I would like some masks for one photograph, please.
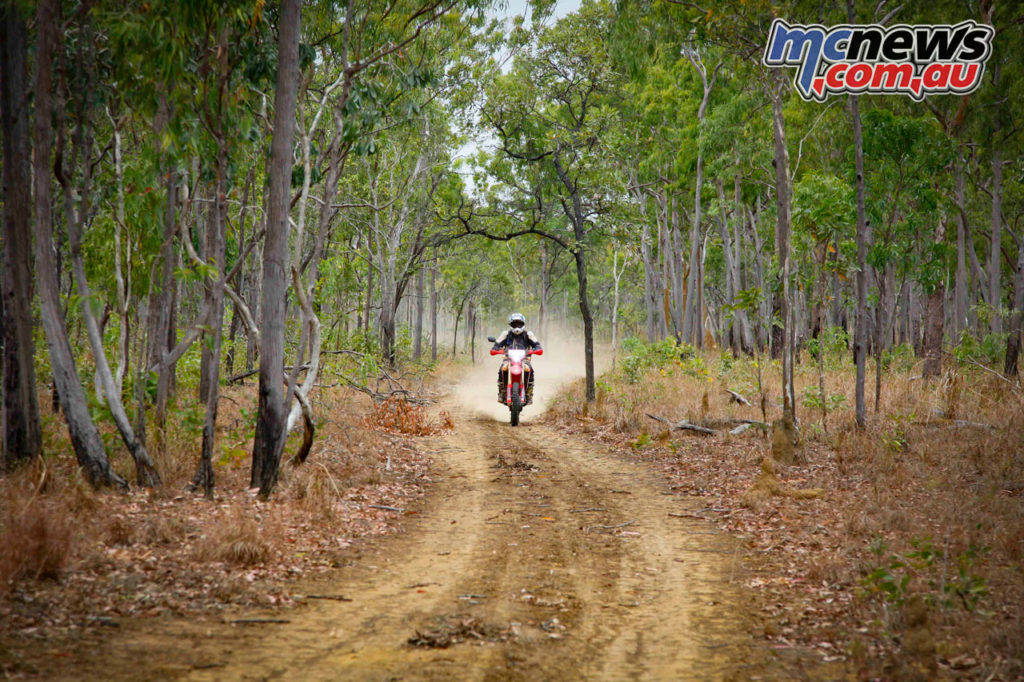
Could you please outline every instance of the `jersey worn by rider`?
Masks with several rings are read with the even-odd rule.
[[[532,331],[527,331],[522,334],[512,334],[506,329],[497,339],[492,348],[494,350],[521,349],[524,350],[541,350],[542,348],[540,343]]]

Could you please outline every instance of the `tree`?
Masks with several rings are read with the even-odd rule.
[[[3,140],[2,177],[3,212],[2,218],[3,260],[2,300],[3,356],[2,456],[0,460],[0,469],[6,469],[20,461],[38,457],[41,446],[40,423],[35,374],[32,307],[33,285],[30,184],[24,180],[30,176],[29,111],[26,77],[26,25],[15,2],[4,2],[0,7],[0,132]]]
[[[85,394],[79,379],[68,335],[61,304],[53,235],[50,183],[51,159],[53,137],[51,92],[53,59],[59,43],[59,3],[55,0],[40,0],[37,7],[38,43],[36,57],[34,143],[34,161],[33,165],[36,225],[36,255],[41,317],[46,334],[54,380],[62,409],[76,456],[88,479],[95,485],[127,485],[123,479],[111,470],[102,441],[88,409]]]
[[[596,397],[594,362],[594,321],[588,286],[587,253],[608,192],[607,161],[612,152],[606,146],[616,125],[615,111],[608,105],[618,80],[601,39],[611,17],[611,6],[601,2],[586,2],[579,11],[558,21],[553,27],[540,29],[535,48],[520,55],[512,72],[498,79],[489,94],[483,114],[498,134],[502,152],[521,172],[532,165],[528,194],[542,205],[548,200],[557,202],[569,223],[570,236],[566,239],[536,225],[502,234],[502,240],[531,233],[543,235],[571,253],[575,261],[579,307],[583,321],[586,376],[586,400],[591,403]],[[508,168],[504,178],[514,185],[516,170]]]
[[[289,192],[297,94],[301,1],[297,0],[282,0],[278,44],[278,72],[274,103],[274,131],[269,168],[267,231],[263,260],[261,341],[259,373],[259,403],[253,449],[253,481],[258,481],[261,496],[267,498],[276,486],[281,455],[284,448],[286,404],[283,392],[284,332],[288,278],[286,269],[289,228]]]

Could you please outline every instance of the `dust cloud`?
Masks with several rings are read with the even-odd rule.
[[[533,404],[523,410],[522,423],[528,423],[544,412],[549,402],[564,384],[585,376],[584,342],[581,333],[552,327],[539,339],[544,349],[544,355],[531,357],[532,367],[537,371]],[[452,393],[453,402],[468,413],[506,423],[510,420],[508,407],[497,402],[497,376],[502,357],[487,355],[491,345],[485,340],[483,344],[483,357],[477,359],[476,365],[464,367],[464,376],[454,387]],[[595,365],[598,375],[604,370],[608,356],[601,344],[596,344],[595,355]],[[501,327],[487,332],[496,336],[502,331]]]

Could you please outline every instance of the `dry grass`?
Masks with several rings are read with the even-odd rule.
[[[40,462],[24,468],[8,478],[0,494],[0,566],[0,594],[6,592],[12,584],[22,579],[58,579],[69,563],[75,549],[74,508],[80,494],[74,485],[62,486],[66,495],[54,494],[50,471]]]
[[[663,470],[677,491],[708,496],[710,506],[731,510],[720,523],[758,548],[748,558],[772,633],[813,646],[829,640],[863,676],[893,678],[953,671],[966,678],[1013,679],[1024,674],[1024,581],[1024,394],[1003,380],[973,368],[949,368],[939,380],[919,380],[920,366],[884,373],[879,410],[874,411],[872,372],[868,380],[868,427],[862,430],[854,427],[853,367],[832,369],[825,376],[826,391],[838,406],[825,417],[807,396],[817,396],[817,370],[810,362],[796,368],[799,426],[795,465],[762,472],[758,464],[769,459],[770,442],[753,428],[739,436],[704,437],[680,431],[664,434],[663,425],[644,416],[645,412],[724,429],[728,418],[762,419],[753,363],[741,360],[725,367],[721,358],[707,355],[692,365],[647,370],[632,384],[621,375],[603,377],[596,404],[584,410],[581,383],[573,386],[551,405],[551,418],[563,427],[627,447],[627,451]],[[776,365],[764,370],[769,423],[781,417],[780,374]],[[919,596],[928,606],[927,637],[902,619],[899,605]],[[880,587],[879,569],[908,584],[888,597]],[[726,388],[738,391],[754,403],[750,408],[730,403]],[[893,557],[916,555],[919,566],[892,568]],[[828,598],[808,599],[809,585],[827,585]],[[785,494],[797,489],[824,493],[820,500]],[[798,582],[770,588],[780,575],[801,577]],[[980,590],[975,596],[960,594],[972,585]]]
[[[372,409],[366,397],[341,388],[314,392],[314,411],[318,416],[316,437],[308,463],[297,467],[282,465],[279,487],[270,503],[257,502],[249,488],[252,419],[256,406],[256,386],[225,387],[219,411],[214,461],[216,500],[212,503],[184,489],[192,479],[200,449],[202,406],[186,398],[171,409],[161,448],[152,426],[148,430],[150,448],[165,482],[156,490],[134,488],[128,493],[92,489],[81,479],[60,415],[44,415],[45,470],[39,463],[0,478],[0,638],[12,643],[25,628],[45,634],[48,628],[64,628],[100,613],[113,617],[198,612],[222,608],[224,603],[267,606],[291,603],[289,581],[328,570],[344,559],[345,552],[363,539],[392,532],[399,516],[370,505],[405,507],[424,493],[427,463],[413,440],[401,434],[367,430],[364,420]],[[101,424],[113,468],[132,481],[133,465],[110,424]],[[286,449],[293,450],[302,434],[296,434]]]
[[[273,555],[273,546],[281,534],[281,523],[258,523],[256,519],[258,512],[254,508],[236,504],[213,519],[194,547],[191,557],[200,562],[220,562],[232,565],[246,567],[262,565]]]

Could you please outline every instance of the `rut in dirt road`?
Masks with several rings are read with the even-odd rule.
[[[378,541],[339,575],[335,588],[353,600],[312,603],[271,633],[251,633],[235,655],[207,670],[191,670],[190,679],[542,679],[715,679],[748,677],[749,644],[736,614],[741,612],[732,583],[740,565],[736,545],[703,521],[668,515],[684,513],[695,503],[662,493],[651,475],[641,467],[537,425],[514,429],[485,417],[456,414],[457,432],[436,442],[436,459],[444,475],[432,500],[402,537]]]

